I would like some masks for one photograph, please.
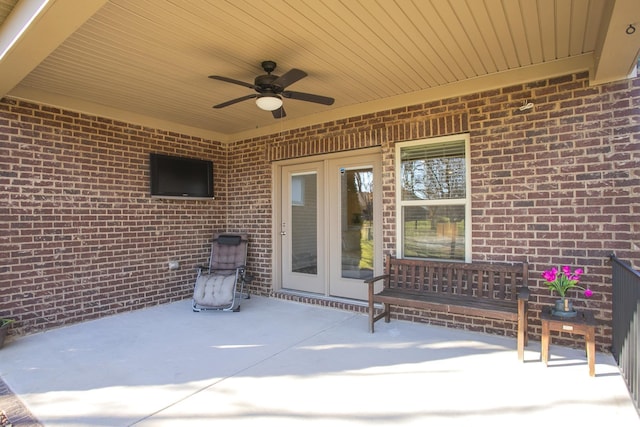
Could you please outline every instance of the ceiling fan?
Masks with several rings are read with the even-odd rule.
[[[227,77],[212,75],[208,77],[210,78],[247,87],[256,91],[256,93],[244,96],[221,103],[213,106],[213,108],[222,108],[250,99],[256,99],[256,103],[260,109],[272,112],[274,118],[282,118],[286,116],[283,106],[282,97],[326,105],[331,105],[335,102],[333,98],[307,93],[285,90],[289,86],[307,76],[307,73],[298,69],[292,69],[281,76],[270,74],[276,69],[276,63],[272,61],[264,61],[260,64],[267,74],[256,77],[253,84],[244,82]]]

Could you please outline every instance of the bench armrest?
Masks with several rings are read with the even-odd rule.
[[[364,280],[364,283],[371,284],[372,284],[377,281],[382,280],[387,280],[389,277],[388,273],[383,275],[377,276],[370,279],[368,279]]]
[[[530,295],[530,291],[528,287],[520,287],[522,288],[518,288],[517,295],[517,299],[520,300],[529,300]]]

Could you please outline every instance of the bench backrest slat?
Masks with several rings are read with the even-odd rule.
[[[497,300],[516,300],[518,288],[528,286],[528,267],[527,263],[513,264],[489,263],[466,263],[404,259],[397,259],[387,255],[386,264],[386,273],[390,276],[387,286],[409,292],[446,294]]]

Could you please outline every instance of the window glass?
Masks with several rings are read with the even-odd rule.
[[[464,232],[465,228],[464,213],[464,206],[456,205],[444,205],[442,206],[408,206],[404,207],[403,229],[404,243],[403,253],[405,257],[465,260],[465,247]]]
[[[465,182],[465,145],[464,140],[444,143],[403,148],[401,152],[401,182],[402,200],[421,200],[454,199],[465,198]]]
[[[399,223],[401,256],[409,258],[445,259],[465,261],[468,257],[469,215],[467,156],[467,138],[458,136],[399,144],[398,188],[400,188],[399,203]]]

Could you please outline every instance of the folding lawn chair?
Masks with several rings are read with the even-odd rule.
[[[206,310],[240,311],[240,298],[249,298],[249,292],[244,291],[244,285],[252,280],[246,273],[246,261],[248,238],[246,233],[218,233],[214,235],[208,267],[198,266],[198,275],[195,283],[192,307],[195,312]]]

